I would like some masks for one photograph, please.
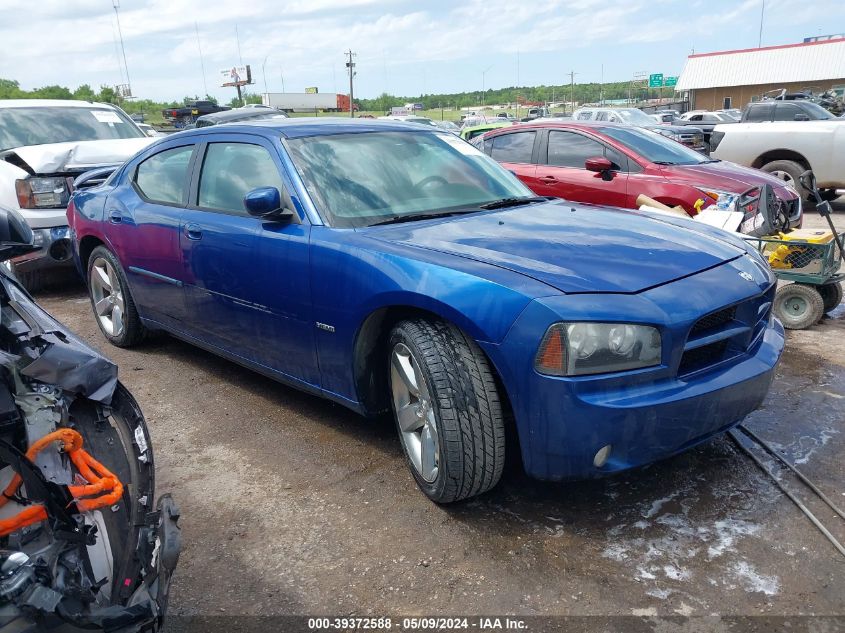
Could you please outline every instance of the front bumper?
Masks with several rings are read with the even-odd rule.
[[[18,272],[30,272],[36,270],[64,268],[73,268],[72,247],[68,225],[48,228],[33,229],[34,243],[39,249],[12,260]]]
[[[774,286],[768,273],[759,272],[753,284],[736,274],[745,266],[733,262],[636,295],[581,294],[537,300],[528,306],[501,345],[486,349],[498,366],[505,364],[522,369],[501,371],[517,423],[524,465],[529,475],[541,479],[555,480],[588,478],[625,470],[674,455],[729,429],[763,403],[784,345],[784,330],[778,321],[768,318]],[[661,365],[653,368],[594,376],[556,377],[538,374],[533,364],[540,337],[551,322],[568,320],[627,321],[660,326],[664,351]],[[684,369],[684,350],[691,328],[703,316],[730,305],[745,305],[756,315],[759,309],[764,317],[746,332],[749,343],[747,348],[712,365]],[[598,450],[610,445],[610,457],[598,466],[593,463]],[[505,358],[517,361],[502,363]]]

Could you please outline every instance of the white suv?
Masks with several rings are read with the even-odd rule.
[[[11,265],[19,279],[31,290],[37,289],[52,271],[72,265],[66,210],[73,179],[90,169],[119,165],[154,140],[146,135],[122,110],[108,104],[69,100],[0,100],[0,205],[17,210],[33,230],[34,243],[39,249],[14,260]]]

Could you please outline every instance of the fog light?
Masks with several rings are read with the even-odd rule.
[[[611,453],[612,449],[612,445],[607,444],[603,447],[595,454],[593,462],[596,468],[602,468],[606,463]]]
[[[71,245],[69,239],[61,239],[54,242],[49,249],[49,255],[55,260],[59,262],[63,262],[67,260],[72,256]]]

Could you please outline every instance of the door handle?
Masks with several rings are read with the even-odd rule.
[[[183,228],[184,233],[188,239],[193,240],[200,240],[202,237],[202,231],[199,225],[192,223],[186,223]]]
[[[558,180],[555,176],[542,176],[538,179],[545,183],[553,183],[558,182]]]
[[[111,210],[109,213],[109,222],[113,224],[118,224],[122,222],[123,217],[120,211],[116,210]]]

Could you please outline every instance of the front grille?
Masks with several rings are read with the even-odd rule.
[[[698,320],[690,331],[690,337],[695,337],[709,332],[709,331],[717,329],[733,320],[736,314],[737,306],[733,306],[707,315]]]
[[[757,345],[762,339],[763,333],[768,325],[775,288],[773,284],[766,292],[739,303],[710,313],[699,318],[690,328],[678,368],[678,376],[686,376],[717,367],[739,358]]]
[[[687,351],[683,355],[678,371],[679,375],[686,375],[717,364],[725,359],[728,349],[729,341],[727,339]]]

